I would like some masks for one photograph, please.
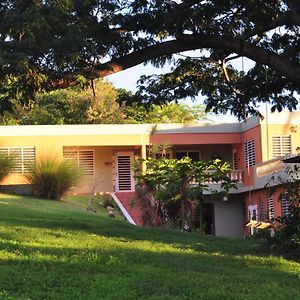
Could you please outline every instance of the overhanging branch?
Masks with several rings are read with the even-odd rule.
[[[206,48],[215,49],[220,49],[230,53],[235,53],[241,56],[244,56],[261,64],[266,65],[275,70],[280,74],[288,79],[291,83],[299,84],[300,80],[300,68],[294,65],[288,60],[280,56],[275,53],[262,48],[238,38],[226,36],[210,35],[182,35],[175,37],[178,39],[160,43],[129,54],[102,64],[86,69],[71,73],[64,74],[59,78],[52,77],[52,88],[64,88],[76,84],[78,75],[82,75],[90,79],[107,76],[121,71],[156,58],[170,55],[181,52]]]

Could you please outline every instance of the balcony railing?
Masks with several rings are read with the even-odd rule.
[[[228,175],[228,177],[231,179],[229,180],[236,181],[238,183],[243,183],[243,170],[231,170],[231,171]],[[207,181],[206,180],[205,184],[215,184],[224,182],[225,181],[221,181],[217,182],[213,181],[213,179],[211,179]],[[208,171],[212,174],[216,171],[213,170]]]
[[[243,170],[232,170],[229,175],[231,180],[234,180],[238,182],[239,183],[243,183]]]
[[[260,177],[275,173],[286,169],[286,164],[280,159],[274,159],[267,162],[264,162],[256,166],[256,176],[259,177]]]

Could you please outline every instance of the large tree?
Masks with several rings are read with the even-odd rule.
[[[167,62],[173,63],[174,67],[171,73],[154,78],[143,78],[141,96],[148,101],[167,101],[189,96],[194,97],[201,93],[205,96],[209,108],[219,112],[229,110],[242,118],[248,113],[254,113],[258,102],[271,101],[275,110],[285,107],[292,109],[296,108],[300,82],[299,51],[299,42],[300,6],[298,0],[247,0],[205,0],[201,1],[187,0],[178,1],[148,0],[59,0],[2,0],[0,6],[0,110],[9,109],[13,103],[31,98],[33,93],[38,90],[64,88],[123,70],[144,62],[151,62],[158,66],[162,66]],[[248,71],[234,69],[230,62],[239,57],[247,57],[255,62],[255,66]],[[197,57],[179,56],[173,54],[197,49]]]

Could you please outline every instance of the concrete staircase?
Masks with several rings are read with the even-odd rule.
[[[116,193],[112,193],[112,196],[115,201],[119,207],[122,213],[125,217],[129,223],[134,224],[132,225],[142,226],[140,209],[136,204],[132,205],[137,196],[135,192],[114,192]]]

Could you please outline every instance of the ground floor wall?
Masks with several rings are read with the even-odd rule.
[[[47,143],[48,151],[45,150],[45,145],[35,146],[35,164],[39,163],[40,160],[45,159],[51,159],[59,161],[64,157],[64,153],[70,153],[76,157],[77,157],[75,163],[78,164],[78,171],[81,172],[81,160],[80,155],[82,155],[82,161],[85,155],[88,156],[88,161],[82,166],[85,168],[76,187],[72,188],[71,193],[82,193],[87,194],[91,192],[94,186],[94,192],[99,193],[115,192],[116,184],[115,161],[117,153],[123,152],[132,153],[133,158],[141,155],[141,148],[136,146],[72,146],[56,145],[52,147]],[[25,173],[11,173],[1,181],[2,190],[7,190],[18,193],[29,183]],[[18,145],[16,144],[6,146],[15,147]]]
[[[285,213],[284,210],[284,205],[285,205],[284,201],[281,201],[281,196],[285,190],[279,187],[271,192],[268,188],[249,192],[245,194],[245,204],[247,212],[247,220],[251,220],[269,222],[273,222],[275,218],[281,216]]]
[[[244,224],[243,215],[243,203],[241,199],[233,198],[229,197],[227,201],[216,201],[214,204],[215,228],[215,235],[217,236],[237,238],[243,238],[243,228]]]
[[[217,236],[226,237],[237,238],[241,238],[244,236],[243,231],[245,220],[243,212],[244,204],[244,200],[242,196],[236,195],[230,195],[225,202],[223,198],[217,199],[206,194],[204,201],[205,202],[204,207],[203,221],[205,224],[205,226],[209,226],[212,228],[211,232],[205,232],[207,233],[211,233]],[[207,210],[205,205],[207,205],[208,203],[211,208],[212,205],[212,209]]]
[[[26,184],[20,184],[16,185],[0,185],[0,193],[11,194],[17,195],[28,196],[32,195],[33,193],[32,185]]]
[[[289,204],[287,200],[284,196],[285,190],[281,187],[274,188],[273,186],[272,190],[266,188],[248,192],[244,195],[245,199],[245,212],[247,219],[247,223],[251,220],[259,222],[265,222],[275,224],[278,222],[279,217],[284,216],[289,214]],[[246,227],[244,229],[244,233],[247,237],[253,233],[253,229]]]

